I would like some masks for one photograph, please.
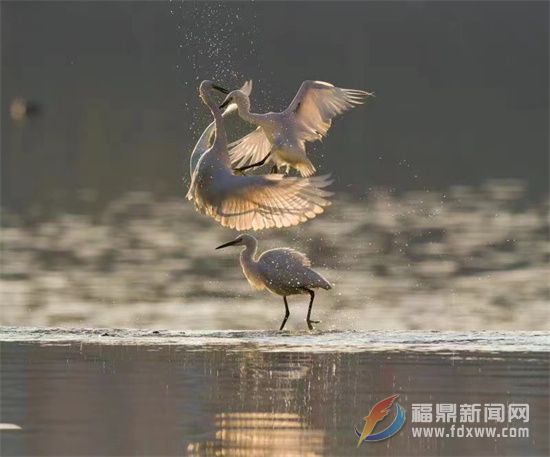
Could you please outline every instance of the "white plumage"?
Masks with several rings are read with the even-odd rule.
[[[261,165],[268,160],[272,161],[276,168],[283,166],[294,168],[307,178],[315,173],[315,167],[306,155],[305,141],[321,140],[327,133],[334,117],[364,102],[367,97],[374,94],[360,90],[338,88],[329,83],[320,81],[304,81],[290,105],[284,111],[277,113],[271,112],[263,114],[250,113],[249,95],[239,90],[230,92],[221,107],[232,102],[237,104],[239,115],[242,119],[258,126],[256,130],[229,145],[232,167],[241,170]]]
[[[215,131],[215,121],[212,121],[203,132],[196,144],[190,156],[190,175],[192,175],[201,156],[210,147]],[[248,96],[249,96],[252,90],[252,80],[250,80],[245,82],[239,90]],[[237,110],[237,105],[232,103],[225,108],[222,115],[224,117]]]
[[[323,189],[331,183],[328,176],[309,178],[285,177],[279,174],[263,176],[251,176],[235,175],[231,169],[227,146],[227,138],[222,114],[211,96],[213,83],[209,81],[202,81],[199,90],[201,98],[210,109],[215,119],[215,138],[212,146],[200,155],[193,171],[187,198],[194,201],[196,207],[199,211],[212,217],[224,226],[240,230],[259,230],[274,227],[285,227],[295,225],[310,219],[323,212],[325,207],[330,204],[328,197],[333,194]]]
[[[242,234],[234,240],[217,247],[218,249],[234,245],[240,245],[245,246],[240,255],[240,261],[243,272],[249,283],[258,290],[266,289],[275,294],[283,296],[286,314],[279,330],[283,329],[290,313],[286,296],[300,294],[309,294],[311,298],[306,321],[310,330],[316,321],[311,320],[311,312],[315,294],[313,288],[331,289],[331,285],[323,276],[311,269],[311,263],[306,255],[290,248],[282,248],[272,249],[264,252],[257,258],[257,241],[252,235]]]

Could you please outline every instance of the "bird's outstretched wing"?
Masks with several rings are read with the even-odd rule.
[[[260,230],[274,227],[278,228],[292,226],[313,218],[324,211],[324,207],[330,205],[328,198],[333,194],[323,189],[331,183],[329,176],[323,176],[310,178],[284,177],[280,174],[259,176],[234,176],[230,188],[219,201],[213,204],[201,200],[200,193],[194,191],[194,185],[190,190],[188,198],[194,198],[197,209],[215,219],[223,226],[238,230]]]
[[[234,168],[240,167],[259,162],[268,154],[272,147],[262,128],[259,127],[245,136],[229,144],[229,154],[232,166]]]
[[[285,112],[289,115],[295,118],[299,132],[300,138],[307,141],[313,141],[322,139],[327,133],[331,125],[332,118],[352,108],[356,105],[364,103],[366,98],[373,94],[365,91],[352,89],[345,89],[336,87],[329,83],[320,81],[304,81],[293,100]]]

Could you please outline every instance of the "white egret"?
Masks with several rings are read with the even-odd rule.
[[[250,101],[247,94],[238,90],[230,92],[220,107],[221,108],[232,102],[237,105],[240,118],[259,127],[254,131],[229,145],[232,165],[236,170],[242,171],[249,168],[263,165],[268,159],[274,163],[274,171],[283,166],[295,168],[304,177],[314,175],[315,167],[306,155],[305,142],[320,140],[327,134],[333,118],[359,104],[364,103],[365,98],[374,94],[360,90],[338,88],[329,83],[320,81],[304,81],[290,105],[283,112],[259,114],[250,112]]]
[[[326,198],[333,194],[323,189],[331,183],[327,176],[310,178],[285,177],[281,174],[262,176],[251,176],[235,175],[231,169],[227,146],[227,137],[221,112],[211,95],[212,90],[218,88],[209,81],[202,81],[199,90],[201,99],[210,108],[215,120],[215,138],[211,147],[200,156],[192,176],[187,198],[194,201],[196,207],[199,211],[212,217],[224,226],[240,230],[259,230],[274,227],[285,227],[295,225],[317,216],[331,203]]]
[[[312,324],[320,322],[311,320],[312,307],[315,296],[313,289],[320,288],[327,290],[332,288],[331,284],[322,276],[310,268],[311,263],[306,255],[290,248],[278,248],[265,251],[256,259],[258,241],[252,235],[244,234],[231,241],[215,248],[219,249],[234,245],[244,247],[240,254],[240,261],[243,272],[251,286],[259,290],[266,289],[274,294],[283,296],[285,307],[285,316],[280,327],[282,331],[290,314],[286,296],[300,294],[310,294],[310,301],[306,320],[309,330],[313,329]]]
[[[190,174],[192,175],[200,158],[210,145],[215,132],[215,121],[212,121],[203,132],[196,144],[190,156]],[[252,89],[252,81],[250,80],[245,82],[243,86],[239,90],[249,96]],[[237,105],[232,103],[227,106],[221,115],[225,117],[237,109]],[[221,92],[225,93],[229,92],[218,86],[218,90],[222,89]]]

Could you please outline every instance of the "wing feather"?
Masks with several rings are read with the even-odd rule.
[[[293,100],[286,111],[294,116],[299,132],[300,139],[308,141],[312,141],[319,140],[326,135],[331,125],[332,119],[336,116],[350,109],[359,104],[364,103],[367,97],[374,94],[365,91],[352,89],[345,89],[336,87],[329,83],[320,81],[304,81]]]
[[[229,144],[229,154],[233,169],[234,168],[241,167],[250,164],[256,163],[263,159],[268,154],[271,149],[271,144],[260,126],[259,127],[245,136]]]
[[[309,259],[305,254],[290,248],[277,248],[266,251],[259,256],[258,263],[268,286],[274,287],[276,289],[286,289],[288,293],[297,292],[306,288],[316,288],[331,289],[332,285],[322,275],[311,269],[311,263]]]
[[[191,189],[189,197],[194,199],[197,208],[202,212],[211,216],[224,226],[241,231],[246,230],[259,230],[276,227],[280,228],[295,225],[315,217],[324,211],[325,207],[331,204],[328,198],[333,194],[323,189],[331,183],[329,176],[323,176],[310,178],[288,177],[278,174],[260,176],[235,176],[240,182],[237,188],[215,205],[202,200],[199,193]]]
[[[257,260],[270,268],[274,267],[277,269],[281,268],[285,271],[279,271],[283,274],[287,274],[288,270],[298,272],[300,271],[300,267],[311,267],[311,262],[308,257],[304,254],[291,248],[275,248],[263,252]],[[272,274],[276,273],[274,270]]]
[[[307,255],[296,250],[291,248],[278,248],[285,251],[285,255],[292,259],[295,262],[300,265],[307,267],[311,267],[311,262]]]

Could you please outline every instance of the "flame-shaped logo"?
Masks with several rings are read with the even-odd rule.
[[[375,404],[371,409],[368,416],[364,417],[364,425],[361,433],[356,426],[355,428],[355,432],[359,439],[357,445],[358,448],[364,441],[379,441],[384,440],[396,434],[401,429],[405,422],[405,411],[403,407],[397,403],[395,403],[396,413],[392,423],[382,431],[373,434],[374,429],[378,423],[384,419],[389,413],[392,406],[399,395],[395,394],[382,400]]]

